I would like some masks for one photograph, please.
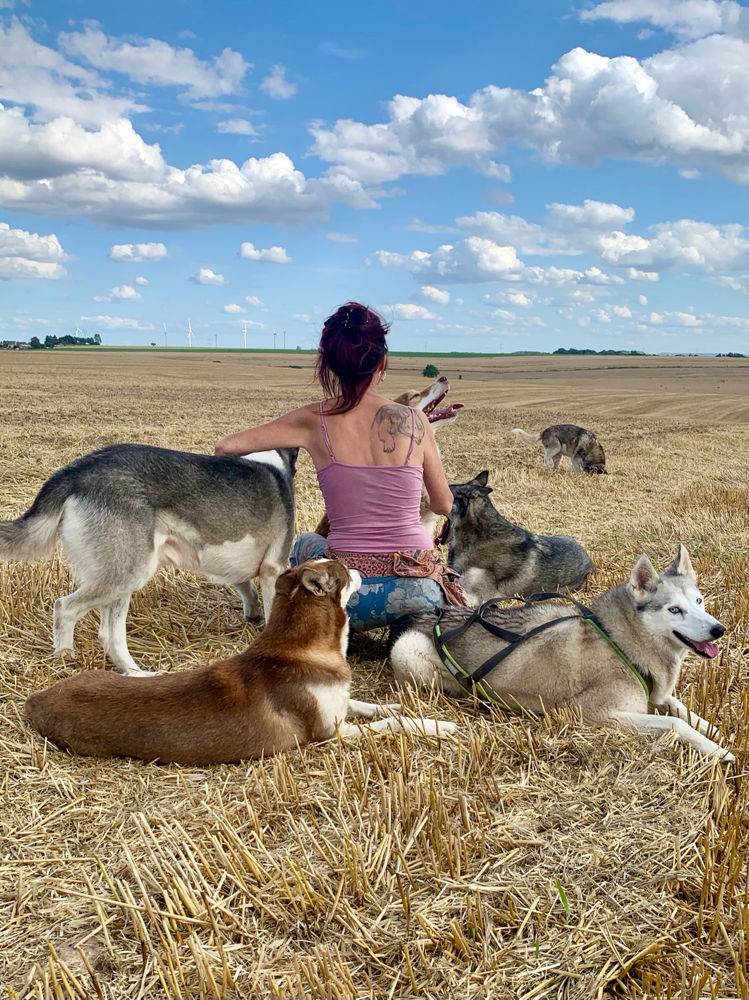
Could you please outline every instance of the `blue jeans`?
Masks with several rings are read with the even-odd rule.
[[[385,626],[406,615],[428,610],[445,604],[442,589],[434,580],[409,577],[397,577],[387,576],[363,578],[361,589],[350,596],[347,606],[351,627],[357,630],[367,630]],[[305,532],[298,537],[292,549],[290,563],[292,568],[307,559],[324,557],[328,539],[313,532]]]

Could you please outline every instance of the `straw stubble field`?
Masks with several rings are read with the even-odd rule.
[[[746,761],[749,738],[745,392],[748,363],[727,359],[462,359],[443,366],[467,408],[440,441],[450,481],[463,481],[487,467],[498,508],[536,532],[569,531],[589,549],[598,571],[590,597],[620,581],[643,549],[663,567],[682,538],[691,551],[709,607],[728,627],[717,661],[688,660],[680,695],[717,726],[739,760],[732,769],[706,763],[675,742],[586,727],[567,709],[536,720],[437,699],[407,699],[409,710],[456,720],[460,738],[440,740],[389,735],[302,749],[262,762],[198,769],[71,757],[42,742],[22,720],[24,696],[72,671],[105,666],[92,613],[77,626],[77,659],[62,666],[51,659],[51,606],[73,584],[63,561],[0,566],[0,803],[0,980],[8,997],[430,997],[745,996],[749,905]],[[1,356],[0,517],[17,516],[52,470],[88,450],[123,439],[205,452],[217,437],[315,397],[308,370],[291,369],[289,356],[56,354]],[[135,658],[152,669],[186,669],[243,647],[254,635],[233,595],[188,574],[162,571],[133,601],[128,636]],[[611,476],[588,478],[543,472],[539,453],[519,447],[508,431],[516,425],[533,431],[563,419],[593,427],[607,446]],[[356,692],[382,698],[391,684],[382,640],[355,636],[350,647]],[[312,527],[322,509],[310,464],[304,460],[297,481],[298,528]],[[393,394],[422,382],[417,359],[397,358],[387,384]]]

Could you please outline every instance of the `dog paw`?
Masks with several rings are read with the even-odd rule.
[[[116,671],[124,676],[141,677],[153,677],[163,672],[145,670],[136,666],[121,669]]]
[[[402,719],[401,722],[408,731],[414,732],[428,736],[444,736],[453,735],[457,730],[457,725],[452,722],[442,720],[426,719]]]
[[[72,647],[61,647],[54,650],[52,659],[63,662],[74,658],[76,654]]]
[[[713,755],[719,759],[721,763],[729,764],[731,763],[735,763],[736,759],[734,755],[730,751],[720,748],[719,750],[714,752]]]

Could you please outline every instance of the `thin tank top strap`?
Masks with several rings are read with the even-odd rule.
[[[323,401],[320,401],[319,406],[319,411],[322,429],[326,446],[332,461],[335,462],[335,458],[331,446],[330,442],[324,417],[323,406]]]
[[[411,439],[407,455],[406,454],[405,465],[409,465],[411,455],[414,447],[415,439],[415,412],[413,408],[411,408],[412,426]]]

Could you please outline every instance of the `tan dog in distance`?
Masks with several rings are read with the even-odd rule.
[[[342,735],[358,735],[362,731],[357,724],[344,722],[348,715],[372,719],[386,711],[400,711],[400,705],[381,706],[349,699],[351,673],[345,657],[348,639],[347,599],[362,583],[359,574],[330,559],[309,560],[279,576],[268,625],[245,651],[197,670],[133,678],[98,669],[68,677],[46,690],[28,696],[25,714],[38,731],[62,748],[86,755],[105,757],[121,756],[198,766],[251,759],[334,737],[337,728]],[[454,733],[454,723],[389,716],[364,727],[376,731],[417,732],[427,735]]]

